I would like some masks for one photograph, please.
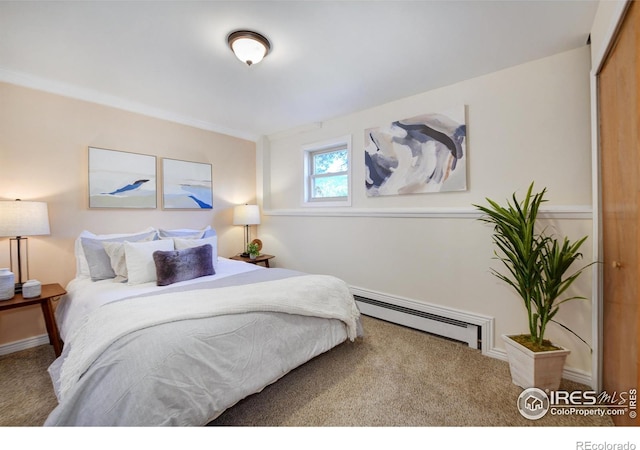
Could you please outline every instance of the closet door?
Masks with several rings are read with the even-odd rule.
[[[638,282],[640,271],[638,260],[640,237],[638,211],[640,204],[639,166],[640,92],[640,2],[631,2],[613,47],[604,64],[598,79],[601,185],[602,195],[603,269],[603,387],[609,394],[615,392],[628,392],[632,389],[640,389],[639,345],[640,317]],[[613,419],[616,425],[640,425],[640,418],[634,419],[628,414]]]

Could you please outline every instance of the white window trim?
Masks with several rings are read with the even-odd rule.
[[[306,145],[302,147],[303,155],[303,191],[302,206],[307,207],[330,207],[351,206],[352,188],[352,153],[351,149],[352,143],[352,139],[351,135],[344,136]],[[331,149],[346,146],[348,163],[347,175],[348,179],[348,193],[346,197],[342,198],[333,198],[329,200],[309,200],[310,196],[310,185],[309,181],[310,175],[310,155],[315,152],[324,151],[330,151]]]

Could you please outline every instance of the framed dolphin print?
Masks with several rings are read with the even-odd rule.
[[[163,209],[193,209],[208,210],[212,209],[213,198],[212,185],[212,168],[211,164],[186,161],[164,158],[162,160],[162,173],[163,185],[162,189],[163,205]]]
[[[89,208],[149,208],[153,209],[157,207],[156,157],[153,156],[99,148],[89,147],[88,165],[89,169]]]

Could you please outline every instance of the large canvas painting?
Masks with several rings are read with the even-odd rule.
[[[163,159],[163,207],[166,209],[212,209],[212,168],[210,164],[168,159]]]
[[[466,158],[466,138],[465,107],[461,107],[445,113],[431,113],[393,122],[389,125],[365,130],[365,141],[366,187],[367,195],[372,197],[380,196],[455,191],[463,191],[467,189]]]
[[[156,178],[156,157],[152,156],[105,149],[89,147],[89,208],[156,208],[157,203]]]

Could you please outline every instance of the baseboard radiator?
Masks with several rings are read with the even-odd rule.
[[[466,313],[435,305],[430,305],[405,299],[372,292],[352,287],[352,292],[362,314],[424,331],[436,335],[463,342],[473,349],[480,349],[484,352],[492,347],[493,343],[489,341],[492,331],[493,319],[489,317]]]

